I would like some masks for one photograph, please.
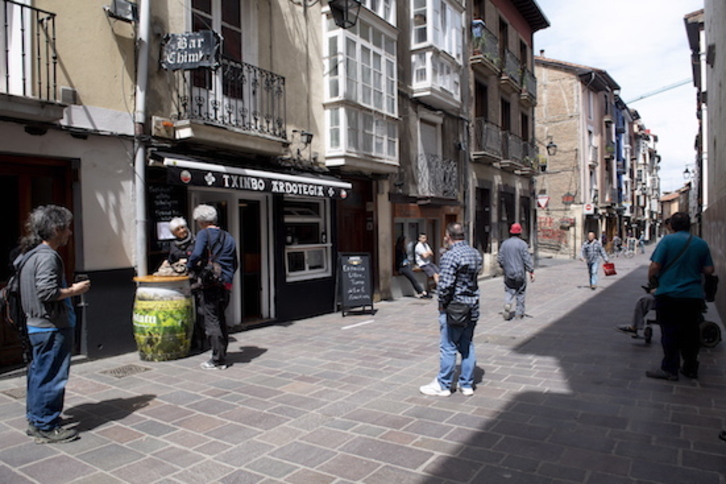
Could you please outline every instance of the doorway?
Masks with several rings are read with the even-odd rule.
[[[240,232],[239,243],[240,265],[239,269],[241,281],[240,292],[242,311],[242,323],[246,324],[259,322],[264,320],[263,302],[262,237],[260,214],[260,202],[256,200],[239,199],[239,222]]]
[[[49,204],[61,205],[72,210],[72,170],[70,162],[61,160],[50,160],[22,157],[0,156],[0,202],[4,212],[3,229],[0,233],[0,287],[4,287],[10,275],[11,252],[17,247],[20,236],[24,233],[23,227],[29,213],[39,206]],[[22,361],[20,342],[15,332],[4,322],[0,322],[0,366],[13,365]],[[66,278],[71,281],[75,264],[72,238],[68,245],[59,249],[66,269]],[[80,214],[74,214],[76,227],[80,227]],[[76,347],[74,353],[79,351],[80,338],[75,337]],[[77,327],[77,337],[82,329],[80,323]],[[74,228],[74,233],[80,233],[79,229]]]
[[[202,203],[214,206],[218,212],[220,227],[228,231],[234,238],[237,246],[239,267],[234,279],[230,304],[227,311],[227,318],[230,326],[260,322],[275,318],[273,302],[274,294],[274,262],[271,258],[269,211],[270,198],[268,195],[246,192],[196,189],[190,191],[190,215],[197,205]],[[244,193],[244,198],[240,198],[240,193]]]

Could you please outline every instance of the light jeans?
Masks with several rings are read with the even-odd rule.
[[[476,322],[471,323],[465,328],[450,327],[446,320],[446,313],[442,311],[439,315],[440,333],[440,369],[437,378],[439,384],[442,389],[451,389],[454,372],[456,368],[457,352],[461,354],[461,368],[459,376],[458,388],[473,388],[474,380],[474,373],[476,366],[476,357],[474,345],[472,340]]]
[[[587,263],[588,270],[590,283],[590,286],[596,286],[598,281],[598,276],[599,262],[597,261],[593,263]]]

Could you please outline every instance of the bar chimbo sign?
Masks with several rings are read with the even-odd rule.
[[[170,34],[165,37],[161,61],[162,68],[169,70],[177,70],[182,69],[189,70],[204,67],[216,69],[219,64],[219,40],[215,32],[208,30],[195,32],[179,34]]]
[[[260,177],[191,169],[178,167],[168,167],[168,183],[196,186],[212,187],[236,190],[267,192],[286,195],[308,196],[322,198],[346,198],[348,193],[345,189],[316,183],[314,179],[308,181],[299,176],[294,176],[295,180],[275,179],[275,173],[270,172],[270,177]]]

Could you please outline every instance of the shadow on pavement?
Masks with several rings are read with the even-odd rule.
[[[86,403],[65,409],[64,414],[71,417],[75,421],[80,422],[75,428],[80,432],[90,431],[101,425],[113,421],[121,420],[140,409],[146,407],[150,402],[156,398],[156,395],[147,394],[128,398],[116,398],[94,403]]]
[[[461,445],[457,455],[437,458],[423,470],[430,476],[416,482],[429,484],[445,482],[537,484],[571,482],[595,484],[638,482],[723,484],[726,473],[726,444],[717,438],[726,418],[726,382],[716,360],[722,353],[721,347],[701,350],[702,373],[699,381],[683,378],[676,382],[647,379],[644,375],[645,370],[659,367],[662,351],[659,344],[660,332],[656,328],[653,345],[635,344],[633,339],[613,332],[614,326],[628,322],[645,276],[643,266],[596,293],[565,315],[513,348],[507,363],[527,371],[497,375],[496,368],[486,369],[489,360],[479,362],[488,373],[471,402],[475,405],[487,404],[487,390],[509,390],[513,397],[501,411],[471,413],[471,429],[446,438]],[[484,357],[488,344],[479,344],[477,352]],[[572,289],[589,295],[590,289]],[[523,385],[523,390],[513,391],[515,384]],[[622,294],[633,294],[626,300]]]

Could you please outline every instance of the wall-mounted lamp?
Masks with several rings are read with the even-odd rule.
[[[683,176],[684,180],[688,181],[689,180],[692,178],[693,174],[689,169],[687,166],[683,173]]]
[[[300,133],[301,140],[305,145],[306,146],[310,145],[313,139],[314,135],[314,134],[303,130]]]
[[[553,142],[552,137],[553,136],[549,136],[549,141],[547,145],[546,146],[547,154],[550,156],[555,156],[557,153],[558,146]]]
[[[332,14],[335,24],[342,29],[348,29],[356,25],[361,5],[360,0],[328,0],[328,4]]]

